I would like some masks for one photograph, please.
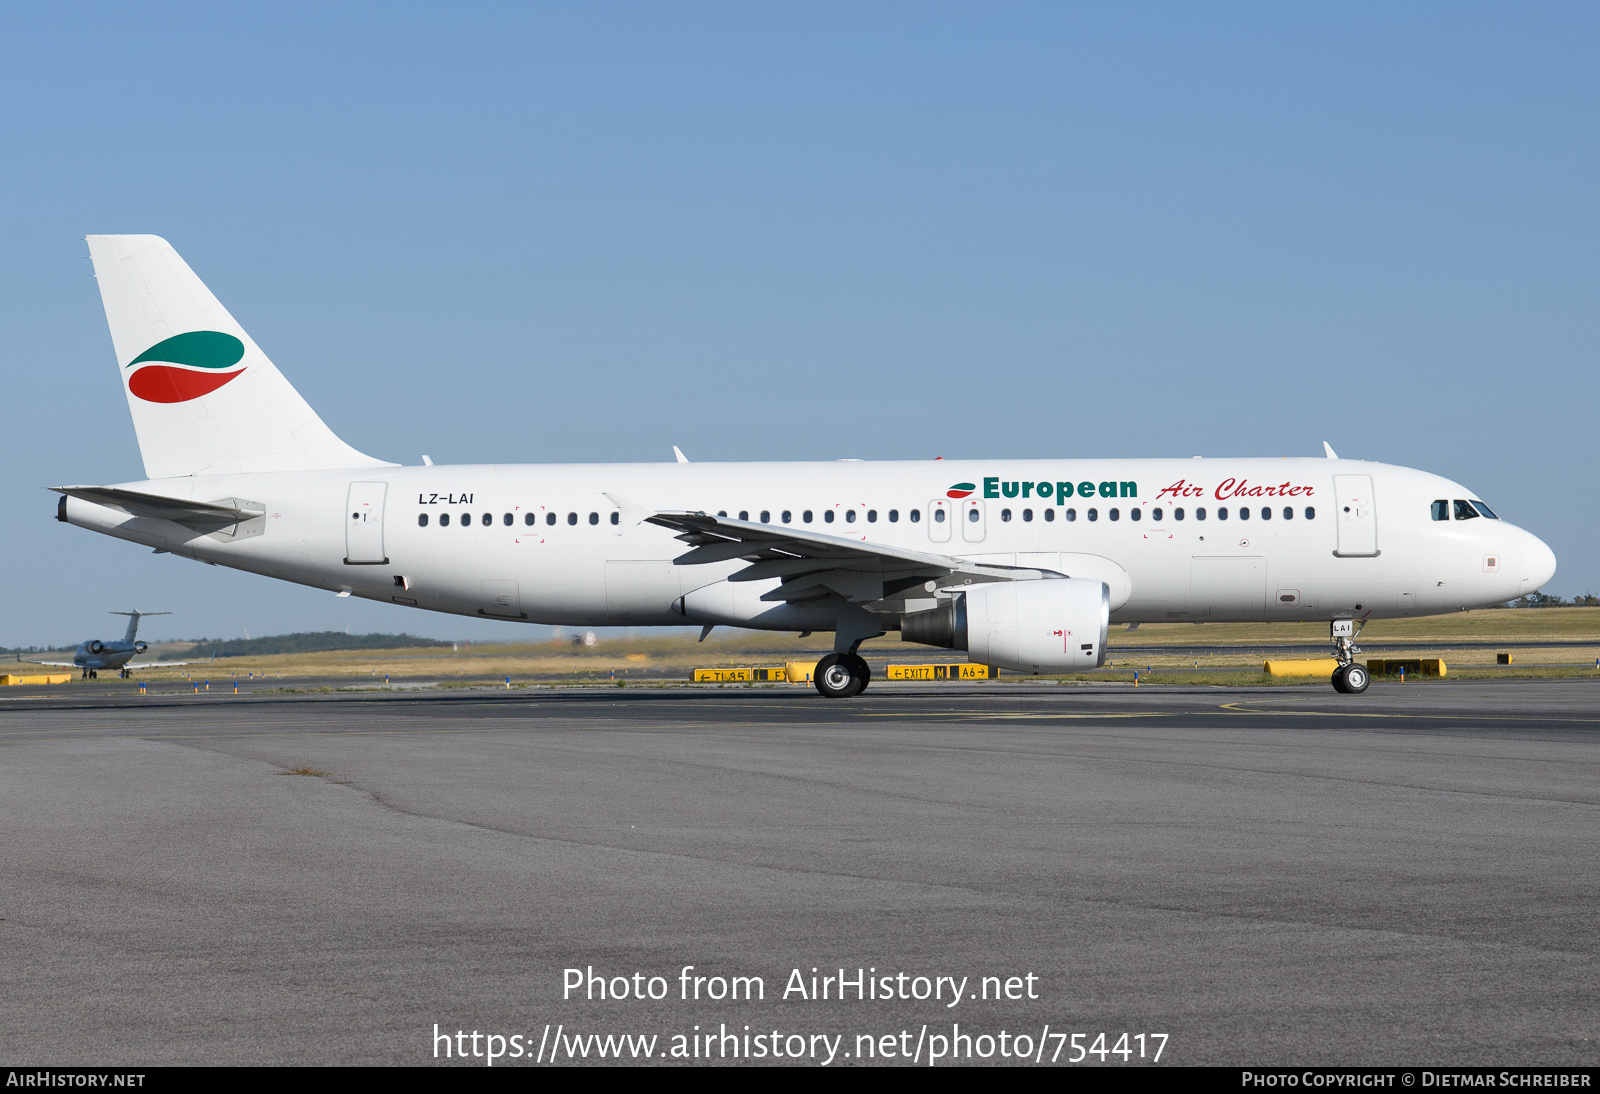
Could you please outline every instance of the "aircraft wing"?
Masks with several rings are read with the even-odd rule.
[[[673,561],[677,565],[697,565],[740,559],[751,564],[729,576],[735,582],[781,579],[781,585],[761,598],[770,601],[802,601],[836,594],[850,601],[881,611],[903,611],[905,598],[931,597],[933,587],[998,581],[1035,580],[1057,574],[1036,569],[978,564],[951,556],[874,543],[864,537],[846,538],[780,525],[761,524],[699,513],[658,512],[644,518],[647,522],[679,532],[677,538],[693,548]]]
[[[217,527],[236,524],[264,515],[262,510],[248,510],[222,504],[171,498],[113,487],[79,486],[49,488],[54,491],[92,503],[120,510],[134,516],[166,520],[184,524]]]
[[[192,664],[210,664],[216,659],[212,658],[208,660],[195,660],[140,662],[130,662],[123,666],[129,669],[146,669],[176,667]]]
[[[76,668],[80,667],[76,662],[48,661],[43,660],[25,659],[18,656],[16,660],[19,663],[34,664],[46,666]]]

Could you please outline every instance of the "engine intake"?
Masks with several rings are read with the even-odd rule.
[[[1072,578],[987,584],[971,587],[934,610],[908,614],[901,619],[903,640],[968,651],[969,660],[1031,674],[1079,670],[1103,665],[1109,629],[1110,589],[1104,582]]]

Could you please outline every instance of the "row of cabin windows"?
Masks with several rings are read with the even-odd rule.
[[[1478,516],[1475,506],[1485,515],[1497,520],[1484,504],[1456,501],[1456,520]],[[1435,501],[1433,505],[1433,520],[1449,519],[1446,501]],[[493,514],[484,512],[478,520],[482,527],[492,527],[496,521]],[[1076,522],[1078,515],[1075,507],[1061,510],[1062,520]],[[1173,521],[1184,521],[1188,515],[1182,506],[1170,510]],[[471,527],[474,514],[467,512],[459,515],[459,526]],[[553,527],[560,520],[556,512],[546,512],[543,523]],[[528,512],[522,517],[525,526],[538,524],[538,513]],[[1055,508],[1044,508],[1042,512],[1043,521],[1052,522],[1057,518]],[[440,513],[437,518],[439,527],[450,527],[452,514]],[[578,512],[567,512],[566,525],[576,526],[581,522]],[[1217,520],[1229,520],[1230,508],[1224,506],[1215,510]],[[600,513],[591,511],[587,516],[587,523],[595,527],[601,523]],[[940,524],[946,520],[946,509],[936,508],[931,517]],[[1150,509],[1150,519],[1158,523],[1164,518],[1163,508]],[[1205,521],[1208,515],[1205,506],[1193,510],[1194,520]],[[500,522],[507,527],[515,526],[515,514],[504,513]],[[844,522],[853,524],[857,519],[856,509],[845,509]],[[1239,506],[1237,514],[1239,520],[1251,520],[1251,509]],[[1143,509],[1130,509],[1129,519],[1137,523],[1143,519]],[[869,524],[878,520],[878,509],[867,509],[864,517]],[[900,521],[900,510],[889,509],[886,517],[891,524]],[[1096,507],[1085,511],[1088,522],[1098,521],[1100,513]],[[1035,519],[1034,509],[1021,510],[1021,521],[1030,522]],[[418,517],[418,527],[429,527],[431,514],[421,513]],[[1121,520],[1121,510],[1114,507],[1107,511],[1109,521]],[[999,517],[1004,522],[1013,521],[1013,510],[1004,507]],[[833,523],[836,519],[834,510],[823,510],[823,523]],[[980,510],[968,509],[968,521],[976,523],[981,519]],[[1259,519],[1273,519],[1272,507],[1262,506]],[[1292,520],[1295,514],[1293,507],[1284,506],[1281,519]],[[801,512],[801,523],[813,523],[813,510]],[[780,514],[782,523],[792,523],[793,511],[785,510]],[[920,522],[920,509],[908,511],[909,522]],[[1304,520],[1315,519],[1315,508],[1304,507]],[[609,514],[609,524],[620,525],[620,514],[614,511]],[[759,512],[760,523],[770,523],[771,511]],[[748,522],[750,511],[740,510],[737,519]],[[728,517],[728,511],[717,512],[718,517]]]
[[[843,510],[845,523],[855,523],[859,517],[854,508]],[[813,510],[805,510],[800,512],[800,522],[808,524],[814,522],[815,516]],[[863,516],[868,523],[876,523],[879,519],[879,511],[875,509],[868,509]],[[889,509],[886,514],[887,521],[891,523],[900,522],[901,512],[897,509]],[[781,523],[788,524],[793,523],[795,513],[789,509],[780,512]],[[834,523],[837,518],[834,510],[824,510],[822,516],[823,523]],[[765,510],[759,512],[759,523],[771,523],[771,511]],[[913,523],[919,522],[921,518],[920,510],[911,510],[908,514],[908,520]],[[737,520],[750,521],[750,511],[742,510],[737,512]],[[717,517],[728,517],[729,513],[725,510],[718,510]]]
[[[1182,506],[1170,510],[1173,521],[1183,521],[1190,515]],[[1163,521],[1164,511],[1160,506],[1150,509],[1150,520],[1157,522]],[[1193,509],[1193,519],[1201,521],[1207,520],[1208,512],[1204,506]],[[1143,519],[1144,509],[1130,509],[1128,516],[1131,521],[1138,522]],[[1295,515],[1294,507],[1283,506],[1281,513],[1282,520],[1293,520]],[[1215,515],[1218,520],[1229,520],[1230,510],[1226,506],[1217,508]],[[1067,508],[1062,511],[1063,519],[1070,522],[1077,519],[1077,509]],[[1251,510],[1247,507],[1238,507],[1237,516],[1240,520],[1251,520]],[[1273,507],[1262,506],[1259,519],[1273,520]],[[1028,523],[1034,520],[1034,509],[1022,509],[1021,520]],[[1100,511],[1096,508],[1090,508],[1085,512],[1088,521],[1098,521]],[[1110,521],[1121,520],[1121,509],[1112,508],[1106,513]],[[1001,521],[1006,522],[1013,521],[1013,510],[1006,508],[1001,510]],[[1055,520],[1055,509],[1043,509],[1043,519],[1048,522]],[[1306,506],[1303,513],[1305,520],[1315,519],[1315,507]],[[978,510],[972,508],[969,512],[969,520],[976,522],[979,518]]]
[[[1452,502],[1444,498],[1431,502],[1431,516],[1434,521],[1450,520],[1453,508],[1453,519],[1458,521],[1472,519],[1482,516],[1491,519],[1499,519],[1495,513],[1481,501],[1456,499]]]
[[[464,528],[472,526],[474,517],[469,511],[459,514],[459,525]],[[492,527],[496,521],[493,513],[483,513],[478,522],[484,527]],[[439,513],[437,519],[439,527],[449,527],[453,521],[450,513]],[[523,525],[533,526],[538,523],[538,513],[528,512],[523,515]],[[566,514],[566,525],[575,526],[580,523],[580,515],[575,511]],[[515,526],[516,520],[513,513],[504,513],[500,522],[507,527]],[[552,526],[558,524],[559,516],[554,512],[547,512],[544,519],[546,525]],[[431,514],[421,512],[418,516],[418,527],[429,527]],[[599,512],[589,512],[586,522],[590,525],[599,525],[601,520]],[[612,511],[609,515],[609,524],[620,525],[620,514]]]

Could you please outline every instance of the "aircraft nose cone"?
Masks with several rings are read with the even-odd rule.
[[[1523,571],[1521,578],[1524,594],[1536,591],[1548,582],[1555,574],[1557,567],[1556,557],[1548,545],[1530,533],[1522,551],[1523,563]]]

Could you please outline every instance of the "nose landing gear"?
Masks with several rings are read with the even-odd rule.
[[[1362,651],[1353,642],[1358,633],[1356,621],[1349,619],[1336,619],[1331,622],[1330,635],[1335,647],[1335,656],[1339,663],[1331,678],[1331,684],[1336,691],[1346,694],[1360,694],[1366,690],[1370,682],[1370,676],[1366,667],[1355,662],[1354,656]]]

